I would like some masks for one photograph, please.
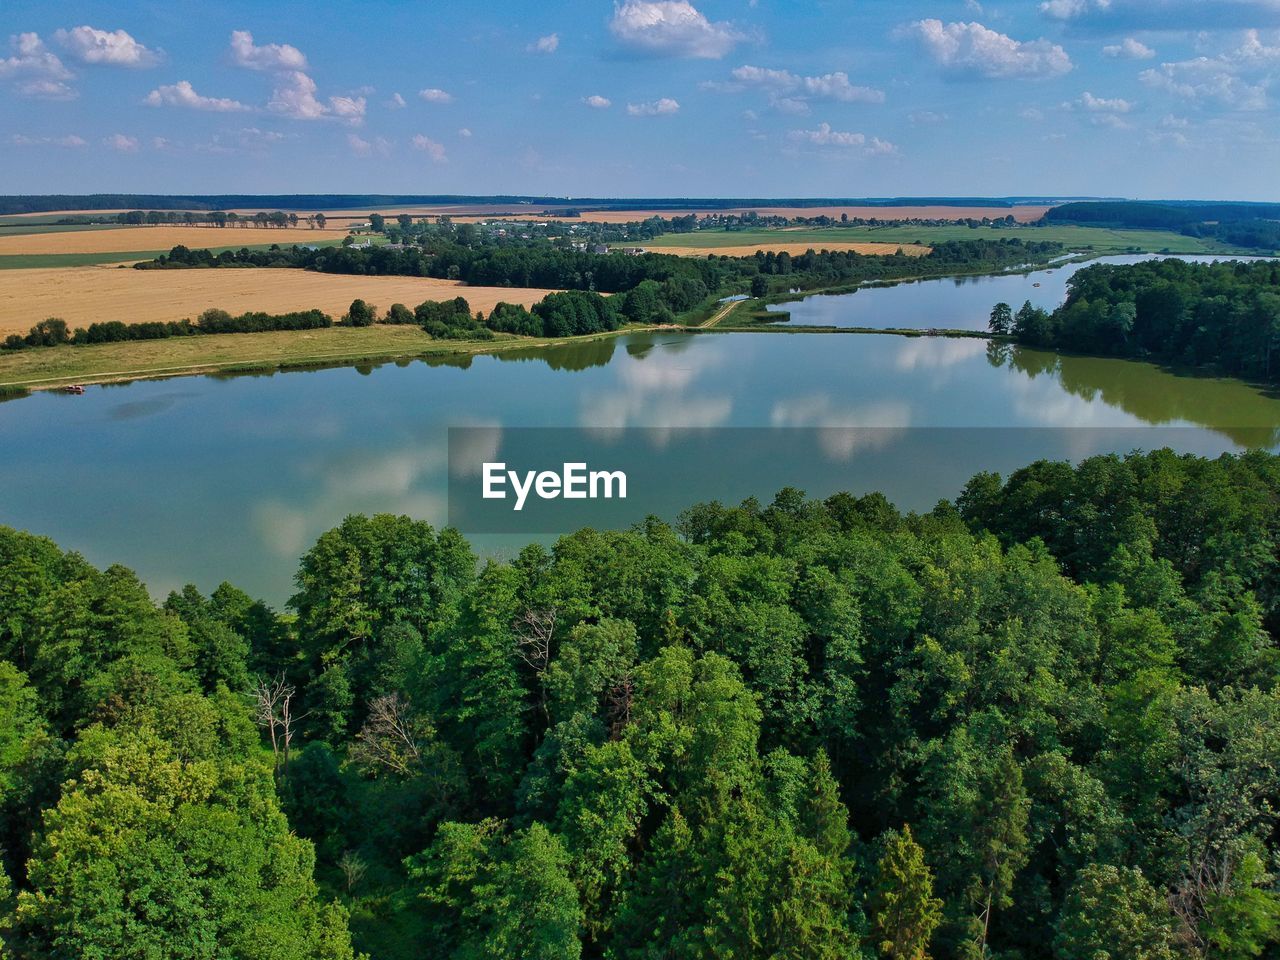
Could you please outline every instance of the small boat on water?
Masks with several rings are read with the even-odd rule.
[[[1037,288],[1041,286],[1041,282],[1034,282],[1032,287],[1037,287]]]
[[[63,387],[63,391],[68,394],[81,395],[85,393],[84,385],[74,384],[72,385],[67,385]]]

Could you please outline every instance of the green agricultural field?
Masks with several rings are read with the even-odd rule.
[[[63,224],[44,222],[35,222],[30,219],[7,222],[0,221],[0,236],[22,236],[54,233],[96,231],[120,229],[128,225],[122,224]]]
[[[77,267],[150,260],[169,252],[168,248],[161,250],[151,250],[120,252],[37,254],[22,254],[0,255],[0,269],[29,269],[59,267]],[[276,244],[239,244],[207,247],[214,253],[244,249],[255,250],[265,250]],[[319,247],[339,245],[345,238],[339,237],[314,241],[313,245]]]
[[[1141,252],[1162,252],[1192,254],[1243,252],[1215,242],[1164,231],[1129,229],[1114,229],[1068,225],[1039,227],[969,227],[958,224],[942,226],[859,226],[801,229],[768,229],[733,231],[704,230],[685,234],[669,234],[645,243],[651,249],[692,247],[737,246],[754,244],[809,243],[820,249],[822,244],[868,242],[930,244],[945,241],[1020,237],[1029,241],[1057,241],[1074,250],[1086,250],[1098,253]]]

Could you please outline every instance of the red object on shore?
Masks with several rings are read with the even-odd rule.
[[[72,385],[68,385],[63,388],[64,392],[71,394],[80,395],[85,394],[85,389],[82,385],[74,384]]]

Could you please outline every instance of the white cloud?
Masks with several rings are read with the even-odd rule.
[[[69,85],[61,81],[45,79],[38,79],[21,83],[18,87],[18,91],[22,96],[34,99],[57,101],[65,101],[75,99],[79,93]]]
[[[1090,12],[1104,12],[1111,8],[1111,0],[1046,0],[1040,4],[1040,11],[1053,19],[1064,20],[1074,19]]]
[[[1249,82],[1224,70],[1215,70],[1211,61],[1202,58],[1198,61],[1162,64],[1160,68],[1144,71],[1140,76],[1141,81],[1154,89],[1170,93],[1182,99],[1192,102],[1215,101],[1229,108],[1241,110],[1264,110],[1267,104],[1266,84]]]
[[[1121,116],[1114,113],[1104,113],[1093,116],[1090,122],[1096,126],[1103,126],[1119,130],[1124,130],[1131,129],[1132,125]]]
[[[1033,107],[1028,107],[1021,110],[1018,115],[1023,119],[1032,122],[1040,122],[1044,120],[1044,113],[1039,108]]]
[[[1263,43],[1257,30],[1245,30],[1240,46],[1214,56],[1202,56],[1187,60],[1163,63],[1140,74],[1141,81],[1151,88],[1165,92],[1192,103],[1215,102],[1230,109],[1249,111],[1264,110],[1268,104],[1268,93],[1280,61],[1280,46],[1269,46]]]
[[[875,137],[869,137],[859,132],[847,132],[834,130],[829,123],[823,122],[816,129],[806,130],[792,130],[788,135],[790,140],[819,146],[852,149],[860,149],[868,155],[885,155],[895,153],[897,148],[891,143]]]
[[[22,33],[10,37],[10,45],[13,55],[0,60],[0,79],[14,79],[27,81],[19,88],[23,95],[57,99],[69,99],[76,94],[63,82],[72,79],[72,74],[55,54],[49,51],[36,33]]]
[[[976,22],[956,22],[945,24],[936,19],[923,19],[907,26],[902,32],[917,39],[933,60],[949,72],[993,79],[1042,79],[1060,76],[1070,71],[1073,65],[1067,53],[1062,47],[1047,40],[1019,41]]]
[[[458,130],[458,136],[462,138],[467,139],[471,138],[473,135],[472,131],[468,128],[464,127]]]
[[[687,0],[627,0],[616,3],[610,29],[615,38],[625,47],[643,55],[718,59],[726,55],[743,37],[729,22],[711,22]]]
[[[357,126],[362,124],[368,101],[363,97],[332,96],[328,98],[327,105],[316,96],[317,85],[310,76],[300,71],[289,71],[281,74],[266,108],[272,112],[297,120],[316,120],[335,119]]]
[[[557,33],[554,33],[541,37],[526,47],[527,51],[532,52],[550,54],[557,51],[559,43],[559,39]]]
[[[612,101],[604,96],[598,95],[592,95],[583,98],[582,102],[588,106],[597,109],[605,109],[611,106]]]
[[[1095,113],[1125,114],[1131,112],[1136,104],[1122,98],[1102,98],[1094,96],[1086,90],[1078,100],[1064,105],[1067,109],[1079,108],[1088,112]]]
[[[67,30],[59,29],[54,35],[58,42],[76,59],[87,64],[118,66],[137,68],[152,66],[160,61],[160,55],[140,43],[124,30],[107,31],[84,25]]]
[[[285,134],[272,130],[263,130],[256,127],[246,127],[235,130],[225,130],[214,134],[208,142],[195,144],[191,149],[197,153],[231,154],[243,151],[259,154],[263,154],[270,148],[289,139]]]
[[[354,97],[334,96],[329,98],[332,111],[334,116],[354,125],[359,125],[363,120],[366,111],[367,103],[365,97]]]
[[[1103,46],[1102,51],[1104,56],[1115,59],[1123,59],[1138,60],[1151,59],[1156,56],[1156,51],[1132,37],[1128,37],[1118,44]]]
[[[250,110],[248,106],[233,99],[208,97],[198,94],[193,88],[190,82],[185,80],[171,85],[163,85],[150,92],[144,101],[149,106],[172,106],[212,112],[233,112]]]
[[[10,137],[10,142],[17,146],[56,146],[66,148],[80,148],[87,145],[87,141],[76,135],[68,135],[57,137],[33,137],[21,134],[15,134]]]
[[[246,127],[234,132],[233,138],[238,145],[245,148],[259,148],[283,142],[287,139],[285,134],[275,131],[262,130],[256,127]]]
[[[275,44],[255,45],[250,31],[238,30],[231,34],[230,46],[232,62],[238,66],[254,70],[273,71],[298,71],[307,69],[306,56],[297,48],[287,44]]]
[[[915,125],[932,125],[946,122],[949,118],[948,114],[927,110],[913,112],[909,116],[910,122]]]
[[[294,119],[311,120],[323,118],[328,111],[316,96],[317,85],[311,77],[300,71],[290,71],[281,75],[279,86],[274,89],[267,109]]]
[[[139,142],[137,138],[120,133],[117,133],[103,139],[102,144],[111,149],[121,152],[137,152],[139,148]]]
[[[1259,31],[1255,29],[1249,29],[1244,32],[1242,45],[1231,55],[1237,60],[1243,63],[1261,63],[1280,59],[1280,45],[1274,46],[1268,46],[1262,42]]]
[[[349,133],[346,138],[349,147],[354,155],[360,157],[367,157],[375,155],[386,157],[390,155],[391,149],[391,141],[379,136],[370,141],[363,138],[354,133]]]
[[[391,98],[384,104],[390,109],[402,109],[406,106],[406,102],[402,95],[398,92],[392,94]]]
[[[809,104],[805,100],[791,97],[775,97],[771,99],[770,104],[778,112],[791,115],[808,115],[811,111]]]
[[[674,114],[680,110],[680,104],[672,98],[662,98],[654,101],[627,105],[627,113],[632,116],[653,116]]]
[[[819,76],[801,76],[786,70],[765,68],[749,65],[743,65],[733,70],[731,76],[738,84],[765,89],[780,95],[844,102],[882,103],[886,99],[883,91],[869,87],[852,85],[845,72],[834,72]]]
[[[452,102],[454,98],[451,94],[444,90],[439,88],[427,88],[419,91],[418,97],[427,102],[441,104],[447,104]]]
[[[1188,148],[1192,143],[1187,136],[1179,131],[1149,131],[1147,137],[1148,141],[1154,144],[1169,144],[1175,147],[1182,149]]]
[[[443,145],[421,134],[417,134],[411,140],[414,149],[424,152],[432,161],[440,163],[447,161],[446,149]]]

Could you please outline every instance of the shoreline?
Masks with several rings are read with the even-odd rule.
[[[945,328],[841,327],[830,325],[790,325],[788,311],[767,309],[813,296],[846,294],[859,289],[958,277],[1015,275],[1035,272],[1056,264],[1049,263],[996,272],[968,271],[880,280],[747,299],[720,306],[699,323],[686,325],[627,325],[616,330],[575,337],[533,338],[499,335],[492,340],[436,341],[418,327],[380,324],[364,328],[334,327],[305,331],[281,331],[40,348],[0,353],[0,401],[20,398],[36,391],[58,390],[71,385],[100,385],[204,375],[266,373],[422,359],[478,356],[587,343],[634,333],[658,331],[681,334],[738,333],[879,335],[918,338],[978,339],[1016,345],[1014,338],[981,330]],[[1076,251],[1059,260],[1058,264],[1093,259],[1098,254]],[[1194,375],[1215,376],[1210,370],[1198,370]]]
[[[7,357],[0,353],[0,400],[20,397],[36,391],[57,390],[70,385],[99,385],[215,374],[260,373],[408,360],[494,354],[517,350],[587,343],[633,333],[655,331],[684,332],[692,328],[658,325],[621,327],[617,330],[574,337],[554,338],[505,337],[487,341],[472,340],[460,341],[434,340],[417,326],[376,325],[365,328],[333,327],[310,331],[280,331],[265,333],[221,334],[211,336],[79,346],[35,348],[14,353],[14,358],[60,359],[72,352],[91,361],[106,356],[114,369],[69,369],[54,366],[46,376],[12,377],[4,369]],[[248,352],[260,354],[214,359],[194,359],[190,362],[169,365],[122,367],[114,355],[136,351],[141,345],[161,349],[166,345],[177,345],[178,349],[203,346],[212,339],[220,342],[207,344],[212,348],[261,347]],[[291,349],[304,336],[308,339],[352,340],[357,342],[349,349],[297,352]],[[271,355],[273,345],[280,345],[280,355]],[[376,344],[379,338],[388,341],[383,347]]]

